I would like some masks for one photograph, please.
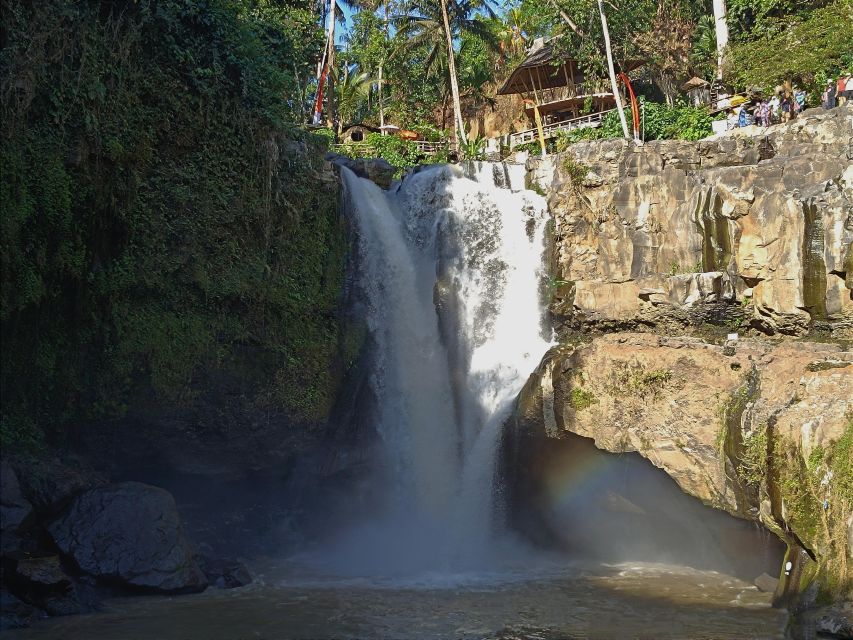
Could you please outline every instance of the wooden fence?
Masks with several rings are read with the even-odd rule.
[[[543,125],[543,134],[545,139],[555,138],[559,131],[568,131],[581,128],[598,127],[609,112],[616,110],[610,109],[555,123]],[[514,149],[517,145],[538,141],[538,129],[534,128],[516,133],[510,134],[510,149]]]

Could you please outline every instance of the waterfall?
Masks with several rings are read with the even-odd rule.
[[[454,570],[487,563],[496,535],[495,471],[500,429],[520,389],[549,346],[550,330],[544,330],[542,300],[544,235],[547,216],[544,199],[532,192],[514,189],[517,178],[501,163],[480,163],[467,169],[442,165],[423,169],[407,177],[395,191],[386,191],[342,167],[345,203],[358,234],[357,280],[375,350],[369,381],[378,407],[373,418],[382,441],[381,482],[387,496],[383,514],[361,532],[359,553],[368,558],[371,547],[395,568]]]

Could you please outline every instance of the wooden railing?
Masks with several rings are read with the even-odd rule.
[[[375,149],[367,142],[350,142],[343,144],[333,144],[331,149],[336,152],[347,151],[348,154],[358,157],[371,157],[376,155]],[[450,144],[446,141],[440,141],[436,142],[417,140],[414,143],[419,153],[428,156],[434,155],[446,149],[450,151]]]
[[[598,127],[609,112],[616,110],[610,109],[555,123],[543,125],[543,134],[545,139],[549,139],[555,137],[559,131],[569,131],[575,129],[594,127]],[[517,145],[538,141],[538,129],[534,128],[532,129],[510,134],[510,149],[514,149]]]

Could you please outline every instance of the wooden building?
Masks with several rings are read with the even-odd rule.
[[[529,130],[510,134],[510,147],[536,140],[538,136],[537,117],[541,119],[544,139],[554,137],[559,130],[598,126],[608,112],[615,108],[616,103],[608,79],[587,80],[576,59],[556,54],[553,39],[547,42],[542,39],[537,39],[522,63],[514,69],[497,93],[501,95],[520,94],[524,100],[526,114],[531,125]],[[642,61],[630,61],[623,70],[627,72],[642,65]]]

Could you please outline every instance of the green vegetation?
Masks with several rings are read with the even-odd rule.
[[[679,263],[674,261],[670,262],[668,273],[671,276],[689,273],[702,273],[703,269],[701,260],[695,263],[691,268],[683,268]]]
[[[632,372],[627,381],[628,388],[635,394],[657,397],[672,379],[673,375],[671,370],[661,369],[655,369],[647,371],[642,369],[637,369]]]
[[[848,413],[842,435],[825,446],[815,445],[806,456],[800,445],[789,438],[774,433],[772,422],[755,425],[742,437],[741,422],[748,403],[757,388],[754,381],[747,380],[721,408],[721,428],[718,443],[722,457],[730,463],[735,475],[729,478],[738,498],[739,507],[757,506],[759,500],[769,499],[774,518],[796,534],[797,540],[819,555],[819,565],[807,573],[799,587],[803,591],[813,579],[817,580],[821,601],[831,602],[851,588],[846,549],[846,520],[853,507],[853,413]]]
[[[569,404],[574,410],[579,411],[586,409],[598,403],[598,399],[592,392],[579,387],[572,387],[571,394],[569,400]]]
[[[759,425],[757,429],[744,438],[742,450],[739,457],[737,468],[738,476],[751,486],[758,488],[762,480],[766,477],[768,466],[768,447],[767,424]]]
[[[266,353],[257,397],[268,398],[299,419],[316,420],[325,415],[334,393],[338,332],[335,313],[345,250],[334,185],[320,182],[320,146],[288,124],[301,118],[305,84],[322,39],[308,5],[226,0],[95,1],[51,0],[37,3],[4,1],[2,65],[2,158],[0,164],[0,207],[2,211],[2,292],[0,303],[3,337],[1,376],[3,445],[35,444],[72,423],[122,414],[135,392],[148,388],[172,402],[191,402],[220,367],[245,350]]]
[[[590,170],[588,166],[575,160],[572,156],[566,155],[562,160],[562,168],[571,179],[573,186],[577,189],[583,186],[583,182]]]
[[[611,367],[611,374],[608,389],[612,395],[617,396],[626,394],[645,397],[658,398],[663,390],[675,382],[673,371],[669,369],[648,369],[638,362],[624,362],[614,362]]]
[[[742,88],[753,86],[768,90],[788,79],[811,91],[813,104],[818,98],[828,77],[837,77],[838,72],[853,69],[853,48],[850,44],[850,31],[839,26],[853,23],[853,3],[849,0],[840,0],[797,3],[780,0],[770,1],[736,0],[730,8],[730,14],[745,28],[732,42],[727,74]]]

